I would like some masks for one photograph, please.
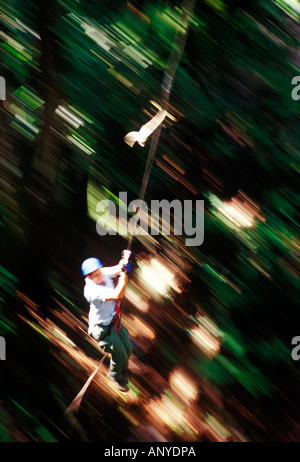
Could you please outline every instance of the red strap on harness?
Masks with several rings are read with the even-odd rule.
[[[116,314],[115,318],[114,327],[117,333],[119,334],[121,327],[121,306],[122,300],[116,300],[115,308]],[[128,263],[131,253],[131,251],[129,250],[124,250],[122,254],[122,257],[124,261],[124,263]]]
[[[121,312],[120,308],[121,304],[121,300],[117,300],[115,306],[116,313],[114,327],[118,335],[121,328]]]

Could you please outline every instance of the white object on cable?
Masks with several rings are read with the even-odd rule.
[[[140,146],[144,147],[146,142],[148,138],[164,120],[167,114],[167,110],[159,110],[155,116],[148,122],[144,125],[143,125],[139,131],[130,132],[124,137],[124,141],[131,147],[137,142],[138,142]]]
[[[128,263],[130,257],[132,252],[129,250],[123,250],[122,254],[123,260],[124,258],[125,263]]]

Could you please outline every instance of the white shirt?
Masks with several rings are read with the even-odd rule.
[[[107,291],[115,288],[113,280],[114,272],[108,267],[102,267],[101,269],[103,280],[101,285],[96,284],[95,282],[88,278],[85,279],[84,295],[86,299],[90,305],[89,318],[89,327],[88,332],[90,335],[93,329],[96,324],[109,325],[111,322],[113,317],[116,312],[115,310],[116,300],[110,300],[106,301]]]

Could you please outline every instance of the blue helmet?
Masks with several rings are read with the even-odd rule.
[[[103,267],[103,265],[99,259],[95,258],[88,258],[83,262],[81,266],[82,274],[85,276],[99,268]]]

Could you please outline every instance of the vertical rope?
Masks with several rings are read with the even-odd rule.
[[[184,0],[182,6],[181,29],[178,30],[176,34],[174,43],[170,55],[166,70],[165,70],[161,85],[162,101],[161,106],[163,110],[167,110],[170,96],[176,71],[182,56],[186,42],[188,29],[190,24],[190,20],[193,12],[196,0]],[[152,137],[146,164],[141,186],[139,197],[139,201],[144,199],[148,184],[152,167],[155,157],[160,138],[162,127],[161,123],[154,133]],[[131,250],[132,246],[133,236],[131,234],[128,240],[127,250]],[[137,208],[136,215],[138,212],[139,208]]]

